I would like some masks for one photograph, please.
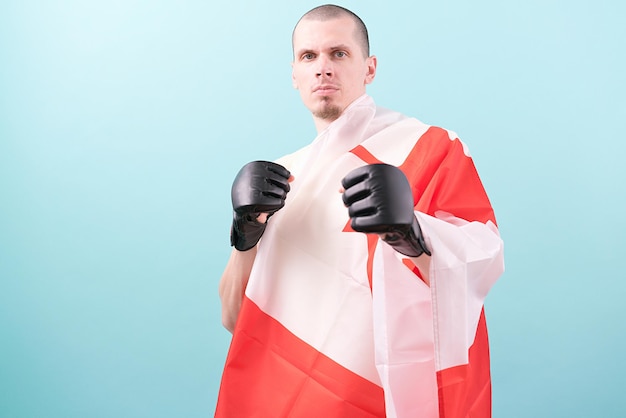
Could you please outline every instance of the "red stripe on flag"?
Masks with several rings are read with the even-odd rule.
[[[384,396],[382,388],[343,367],[298,338],[274,319],[260,310],[258,306],[248,298],[244,298],[242,308],[224,370],[215,417],[277,417],[330,418],[385,417]]]
[[[482,418],[491,416],[491,386],[488,338],[484,309],[480,317],[474,342],[469,351],[469,364],[438,371],[437,376],[439,391],[439,402],[440,418],[466,417],[471,418]]]
[[[490,221],[496,224],[495,216],[472,159],[464,154],[463,145],[459,139],[450,140],[447,130],[436,127],[430,127],[420,138],[404,162],[399,168],[404,172],[412,186],[416,210],[434,216],[437,211],[441,210],[468,221],[478,221],[484,223]]]
[[[350,151],[352,153],[359,158],[368,164],[377,164],[381,163],[381,161],[377,159],[377,158],[361,145],[358,145]]]

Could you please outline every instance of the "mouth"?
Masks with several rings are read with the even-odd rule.
[[[321,95],[326,95],[334,93],[340,90],[337,86],[329,85],[319,85],[321,86],[316,86],[313,90],[314,93]]]

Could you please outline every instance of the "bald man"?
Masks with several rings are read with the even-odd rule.
[[[254,160],[243,167],[233,181],[231,243],[234,247],[220,283],[223,325],[234,334],[222,379],[215,417],[450,417],[491,415],[491,390],[487,333],[483,305],[487,292],[503,271],[503,247],[490,204],[466,147],[453,132],[426,124],[396,112],[377,107],[365,88],[376,78],[377,58],[369,53],[368,29],[354,12],[335,5],[324,5],[307,12],[298,22],[292,34],[293,45],[292,82],[312,116],[318,135],[309,145],[274,162]]]

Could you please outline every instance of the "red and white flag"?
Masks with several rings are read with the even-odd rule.
[[[285,206],[272,217],[259,247],[225,365],[215,417],[343,417],[491,417],[491,390],[488,343],[483,304],[488,291],[503,271],[503,248],[492,209],[466,147],[453,133],[375,106],[370,96],[362,96],[308,146],[280,160],[295,176]],[[420,272],[411,259],[399,254],[375,236],[352,231],[339,191],[342,178],[355,167],[380,162],[396,165],[404,171],[413,189],[416,214],[432,253],[428,272]]]

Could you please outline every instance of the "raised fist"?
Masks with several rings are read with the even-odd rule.
[[[231,231],[231,243],[238,251],[246,251],[255,246],[263,234],[266,226],[266,222],[260,222],[256,219],[263,213],[268,217],[283,207],[285,203],[286,196],[290,189],[289,183],[290,173],[287,169],[280,165],[269,161],[254,161],[244,165],[235,178],[231,191],[232,204],[234,213]]]
[[[373,164],[360,167],[350,172],[341,182],[344,189],[343,202],[347,206],[352,228],[359,232],[380,234],[383,240],[393,247],[397,251],[408,256],[416,257],[424,253],[431,255],[425,244],[419,224],[415,216],[412,192],[408,180],[402,171],[394,166],[386,164]]]

